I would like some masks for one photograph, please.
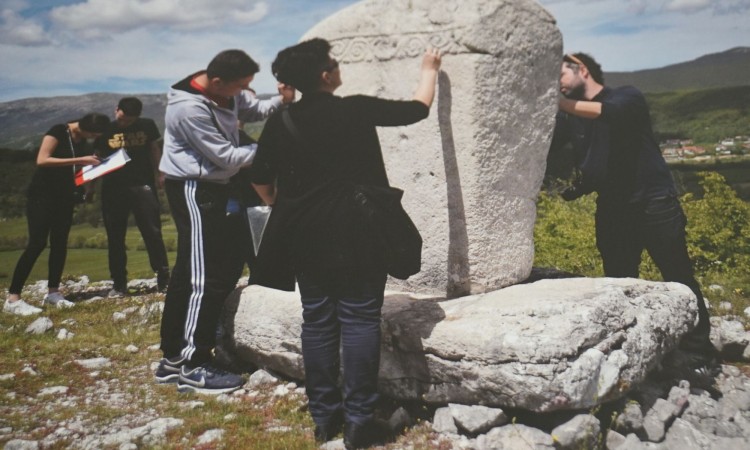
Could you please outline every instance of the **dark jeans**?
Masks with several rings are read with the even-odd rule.
[[[167,180],[165,187],[171,211],[178,233],[178,244],[176,260],[166,295],[161,327],[161,348],[165,357],[170,358],[180,355],[188,359],[191,366],[197,366],[212,360],[212,351],[215,346],[217,326],[225,300],[235,287],[237,279],[234,275],[242,259],[241,249],[235,244],[226,215],[227,186],[208,182]]]
[[[357,289],[336,293],[330,292],[314,279],[298,274],[297,278],[303,306],[302,348],[306,377],[306,390],[309,400],[309,409],[316,426],[325,427],[343,410],[346,423],[363,424],[372,418],[378,397],[377,386],[380,357],[381,316],[386,278],[385,274],[369,277],[370,281],[363,281]],[[343,362],[343,393],[338,383],[340,372],[340,355]]]
[[[61,280],[67,253],[67,241],[71,226],[74,207],[71,194],[65,200],[58,198],[43,198],[31,195],[28,199],[26,209],[28,229],[28,243],[17,263],[9,290],[10,294],[20,294],[27,279],[36,261],[46,246],[49,237],[50,249],[48,264],[48,288],[58,288]]]
[[[710,329],[709,315],[698,283],[695,279],[691,261],[688,254],[685,235],[686,218],[677,198],[673,197],[666,197],[635,204],[609,203],[600,200],[597,204],[596,219],[596,234],[597,246],[602,257],[605,275],[609,277],[638,277],[642,251],[646,249],[659,269],[664,280],[683,284],[690,288],[698,299],[699,323],[694,333],[707,336]]]
[[[108,254],[110,274],[116,289],[124,290],[127,283],[127,257],[125,241],[129,214],[132,212],[146,248],[152,270],[158,273],[170,270],[161,230],[160,209],[155,190],[150,186],[108,186],[105,181],[102,191],[102,214],[108,240]]]

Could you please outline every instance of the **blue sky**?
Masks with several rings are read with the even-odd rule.
[[[104,91],[123,93],[163,93],[175,81],[205,66],[218,51],[228,48],[242,48],[261,63],[262,70],[252,86],[259,92],[273,92],[275,83],[268,70],[277,50],[294,43],[314,24],[336,11],[356,2],[352,0],[0,0],[0,101]],[[588,51],[600,61],[606,71],[626,71],[660,67],[738,46],[750,46],[750,0],[539,0],[555,16],[562,32],[566,51]]]

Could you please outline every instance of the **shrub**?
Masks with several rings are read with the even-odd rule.
[[[690,193],[683,197],[683,205],[688,217],[687,236],[689,251],[694,261],[696,272],[704,276],[738,277],[750,278],[750,205],[741,200],[721,175],[715,172],[700,172],[701,183],[704,193],[700,200]]]

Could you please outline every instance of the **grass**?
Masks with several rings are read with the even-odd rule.
[[[316,449],[311,431],[312,423],[304,408],[304,398],[298,395],[276,399],[260,391],[253,399],[237,396],[237,402],[226,402],[219,398],[178,393],[173,385],[156,385],[152,383],[152,363],[162,355],[154,346],[159,340],[159,314],[153,312],[139,313],[142,307],[163,301],[161,293],[130,297],[116,302],[107,300],[86,304],[78,299],[74,308],[61,310],[47,308],[44,313],[55,325],[53,330],[41,335],[28,335],[24,329],[37,317],[22,317],[0,314],[0,374],[16,374],[14,379],[0,381],[0,428],[12,427],[12,436],[0,434],[0,444],[12,438],[38,440],[74,422],[82,422],[92,433],[100,433],[115,426],[135,428],[156,418],[167,417],[182,419],[184,424],[170,433],[161,448],[193,448],[204,431],[217,428],[226,430],[220,448],[295,449]],[[107,357],[112,365],[95,372],[80,367],[74,360]],[[39,396],[40,390],[54,386],[68,386],[68,393],[45,396]],[[113,313],[133,308],[138,310],[128,315],[126,321],[112,322]],[[56,340],[57,331],[64,327],[76,335],[70,340]],[[194,409],[186,407],[186,402],[201,400],[205,405]],[[73,441],[59,440],[52,448],[69,446]],[[139,350],[134,353],[124,350],[130,344]],[[272,427],[283,427],[284,432],[274,432]],[[24,368],[32,368],[35,374],[24,373]],[[38,304],[39,298],[32,298],[30,302]],[[197,448],[217,448],[212,445]]]

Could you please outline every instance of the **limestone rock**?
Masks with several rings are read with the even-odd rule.
[[[522,425],[512,424],[490,430],[490,432],[477,438],[477,448],[480,450],[534,450],[555,449],[552,437],[548,434],[538,429]]]
[[[596,448],[599,437],[601,425],[599,421],[595,416],[587,414],[582,414],[575,417],[569,421],[553,429],[551,434],[558,449],[567,449],[571,450],[585,448]]]
[[[43,334],[53,328],[53,322],[49,318],[45,317],[40,317],[34,321],[26,328],[25,332],[29,334],[34,334],[38,335]]]
[[[661,283],[630,279],[591,279],[580,278],[541,281],[507,288],[490,293],[451,300],[417,298],[406,294],[387,294],[383,309],[381,361],[379,380],[379,392],[397,399],[420,400],[436,404],[454,403],[519,408],[535,411],[588,408],[619,397],[644,378],[694,325],[698,313],[695,298],[689,289],[678,283]],[[236,292],[227,301],[228,314],[224,326],[231,331],[227,352],[240,359],[239,364],[250,363],[296,379],[304,379],[300,338],[302,316],[299,295],[252,286]]]
[[[444,407],[436,410],[433,418],[432,429],[437,432],[445,434],[458,434],[458,429],[455,423],[452,412],[449,407]]]
[[[470,435],[475,435],[486,432],[495,427],[507,424],[509,419],[502,409],[496,408],[491,408],[479,405],[468,405],[450,404],[449,409],[453,417],[455,424]]]
[[[729,320],[719,317],[714,317],[710,319],[712,324],[711,336],[711,340],[714,345],[721,354],[723,358],[732,361],[743,360],[743,353],[750,343],[750,333],[746,332],[744,326],[741,322],[734,320]]]
[[[429,47],[437,48],[444,54],[436,99],[428,119],[408,127],[385,127],[378,130],[391,184],[405,190],[403,204],[425,238],[424,242],[422,272],[404,282],[390,281],[401,290],[452,297],[485,292],[522,281],[530,274],[533,258],[533,230],[536,212],[535,201],[542,181],[557,105],[559,72],[563,43],[553,17],[533,0],[365,0],[342,10],[310,29],[301,39],[323,37],[332,43],[332,56],[340,62],[344,82],[337,95],[364,94],[396,99],[411,99],[418,82],[422,53]]]

